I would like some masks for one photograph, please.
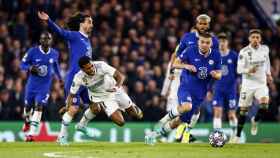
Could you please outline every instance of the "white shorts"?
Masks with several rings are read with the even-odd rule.
[[[111,94],[113,95],[108,95],[107,97],[97,98],[99,99],[95,98],[92,100],[95,104],[96,103],[103,108],[108,117],[110,117],[115,111],[119,110],[123,110],[123,111],[128,108],[132,105],[133,105],[133,103],[125,91],[121,88],[117,90],[118,91]],[[95,101],[98,100],[98,102]],[[90,98],[92,98],[91,96]]]
[[[239,107],[250,107],[252,104],[255,97],[258,101],[259,100],[264,97],[269,97],[269,91],[267,86],[264,86],[264,87],[253,89],[249,89],[241,88],[240,96],[239,101]]]

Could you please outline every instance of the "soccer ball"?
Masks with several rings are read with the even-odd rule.
[[[223,147],[225,145],[227,137],[226,136],[223,132],[219,131],[213,131],[209,136],[209,142],[212,147]]]

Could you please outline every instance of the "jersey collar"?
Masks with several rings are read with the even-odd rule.
[[[199,53],[199,54],[206,58],[207,57],[212,53],[212,49],[210,48],[207,56],[204,56],[206,55],[202,53],[198,47]]]
[[[84,36],[84,37],[88,38],[88,35],[80,31],[78,32]]]
[[[230,51],[230,49],[227,49],[229,50],[225,53],[223,53],[220,51],[222,53],[220,53],[222,57],[224,57],[228,55],[229,55]]]
[[[39,49],[43,54],[49,54],[51,49],[50,47],[48,50],[48,52],[44,52],[44,50],[43,50],[41,45],[40,44]]]

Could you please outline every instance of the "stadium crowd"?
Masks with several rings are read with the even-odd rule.
[[[94,28],[91,38],[94,60],[104,60],[125,74],[127,78],[126,84],[128,93],[139,107],[144,111],[144,121],[158,121],[165,113],[165,97],[159,95],[163,84],[166,69],[171,55],[183,34],[189,31],[192,26],[197,15],[205,13],[212,17],[211,26],[212,33],[226,32],[230,35],[231,48],[238,51],[247,44],[248,30],[251,28],[263,28],[263,43],[267,44],[270,48],[270,54],[272,66],[272,74],[274,78],[274,83],[270,87],[271,102],[269,111],[266,115],[266,121],[280,121],[280,97],[279,93],[280,87],[280,47],[279,43],[280,39],[280,22],[277,30],[273,33],[257,16],[248,4],[240,0],[230,0],[226,1],[218,0],[213,0],[210,4],[208,1],[200,0],[120,0],[101,1],[95,0],[35,0],[24,0],[20,1],[16,0],[2,0],[0,6],[0,120],[22,120],[22,114],[24,103],[24,87],[28,74],[21,71],[19,67],[21,60],[27,49],[38,42],[40,32],[46,28],[46,24],[40,22],[37,16],[37,10],[45,10],[55,22],[65,28],[66,20],[77,11],[82,11],[93,16]],[[59,108],[64,105],[64,92],[58,80],[54,80],[49,102],[44,114],[43,118],[47,120],[61,120],[58,112]],[[69,54],[66,44],[58,37],[53,34],[55,38],[53,47],[60,51],[60,66],[64,77],[67,70]],[[206,100],[201,120],[205,121],[210,121],[211,111],[211,105]],[[104,120],[101,116],[98,120]]]

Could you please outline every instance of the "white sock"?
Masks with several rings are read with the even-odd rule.
[[[81,127],[86,127],[90,120],[93,120],[91,119],[95,118],[96,115],[92,113],[92,112],[89,107],[84,113],[83,116],[78,125]]]
[[[62,137],[67,137],[68,133],[67,129],[72,120],[72,116],[67,113],[69,112],[67,112],[63,115],[62,119],[61,128],[59,136]]]
[[[165,123],[171,120],[180,115],[179,110],[178,112],[178,107],[177,106],[173,108],[172,107],[171,111],[166,114],[160,121],[160,123],[164,124]]]
[[[170,126],[170,122],[166,123],[160,130],[160,131],[157,132],[157,136],[164,136],[169,133],[172,129]]]
[[[213,121],[213,128],[216,130],[220,130],[222,127],[222,119],[220,118],[215,118],[214,116]]]
[[[33,116],[32,114],[31,121],[29,135],[33,135],[35,134],[38,127],[40,123],[42,115],[42,112],[40,111],[34,111]]]
[[[190,123],[188,127],[193,128],[196,124],[199,118],[200,114],[200,112],[197,114],[192,115]]]
[[[229,124],[232,129],[232,134],[234,135],[236,133],[237,123],[238,122],[236,118],[232,120],[229,120]]]

